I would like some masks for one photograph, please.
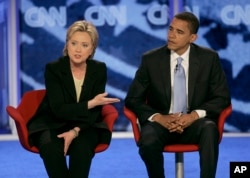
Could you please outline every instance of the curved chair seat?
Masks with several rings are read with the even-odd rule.
[[[36,112],[41,102],[45,95],[46,91],[47,90],[41,89],[43,90],[35,90],[26,92],[23,96],[20,103],[16,108],[12,106],[7,106],[6,108],[7,112],[9,115],[15,122],[16,127],[19,140],[23,148],[29,151],[34,153],[38,153],[40,151],[34,146],[30,147],[28,140],[28,135],[27,124],[28,122]],[[108,128],[112,134],[113,126],[118,117],[118,113],[116,109],[113,105],[104,105],[102,111],[102,115],[103,121],[107,124]],[[109,144],[98,144],[95,150],[96,153],[101,152],[105,150],[109,147]]]

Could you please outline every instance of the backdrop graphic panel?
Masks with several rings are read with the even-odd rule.
[[[8,47],[7,49],[8,43],[8,38],[7,40],[8,32],[8,27],[7,14],[9,9],[8,8],[8,2],[5,0],[0,0],[0,68],[1,66],[0,75],[0,134],[3,133],[3,134],[10,133],[10,131],[7,112],[6,114],[5,109],[5,108],[8,102],[8,57],[7,52],[8,54]]]
[[[43,75],[45,64],[48,62],[56,59],[62,55],[67,27],[77,20],[86,19],[96,25],[100,36],[99,46],[96,51],[95,59],[106,62],[108,69],[108,81],[106,89],[110,95],[121,98],[121,102],[115,105],[119,110],[120,116],[114,128],[119,131],[130,130],[130,125],[123,115],[122,110],[124,104],[123,100],[134,75],[140,63],[142,53],[148,50],[162,45],[166,43],[166,35],[170,17],[169,5],[168,1],[156,0],[108,0],[104,1],[98,0],[85,1],[75,0],[61,0],[53,1],[45,0],[41,1],[37,0],[22,0],[20,9],[21,57],[21,68],[22,92],[34,89],[44,88],[44,80]],[[250,74],[250,35],[249,31],[250,23],[249,17],[250,13],[250,3],[246,0],[239,1],[227,0],[218,2],[215,0],[205,1],[193,0],[181,1],[185,10],[194,12],[199,18],[201,23],[197,44],[213,48],[219,52],[222,64],[225,70],[232,95],[233,113],[227,121],[225,130],[231,132],[250,132],[250,94],[244,91],[249,90],[250,80],[249,76]]]

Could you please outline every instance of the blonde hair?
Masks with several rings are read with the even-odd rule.
[[[84,20],[80,20],[75,22],[68,28],[66,36],[66,42],[63,51],[63,55],[66,56],[68,55],[67,44],[72,35],[76,32],[84,32],[88,33],[90,37],[92,42],[93,50],[92,54],[90,56],[91,59],[94,55],[96,47],[97,49],[98,42],[98,38],[99,38],[97,30],[95,26],[91,23]]]

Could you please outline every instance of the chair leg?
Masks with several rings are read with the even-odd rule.
[[[175,163],[176,165],[175,164],[176,174],[176,178],[184,178],[184,159],[182,151],[181,153],[175,153]]]

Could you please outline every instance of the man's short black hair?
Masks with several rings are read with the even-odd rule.
[[[190,31],[193,34],[197,34],[199,28],[199,24],[200,24],[198,19],[193,13],[189,12],[182,12],[177,14],[174,16],[177,20],[178,19],[188,22]]]

